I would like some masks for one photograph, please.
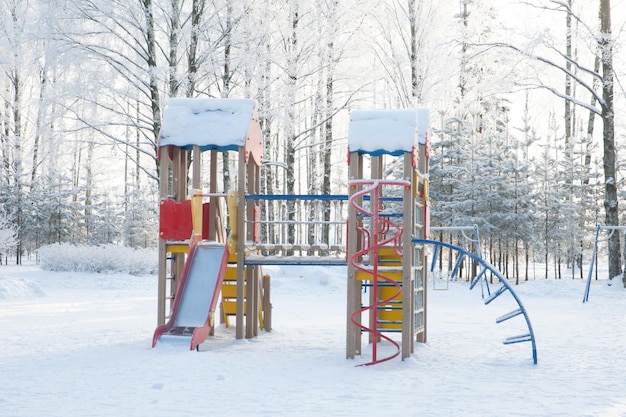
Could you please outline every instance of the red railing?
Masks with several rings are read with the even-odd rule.
[[[383,186],[411,187],[409,181],[375,180],[362,179],[349,181],[351,187],[363,186],[362,190],[358,191],[349,198],[350,205],[359,213],[365,217],[370,218],[370,230],[363,228],[356,229],[363,233],[362,242],[362,248],[352,255],[348,261],[356,270],[371,274],[372,286],[372,293],[376,300],[374,304],[363,307],[351,314],[350,319],[353,324],[361,329],[370,333],[372,341],[372,361],[357,366],[369,366],[390,360],[398,356],[401,350],[398,342],[381,332],[378,327],[377,312],[379,307],[387,304],[400,296],[402,289],[397,281],[385,275],[379,269],[379,249],[392,242],[397,254],[402,255],[401,243],[402,227],[392,221],[390,217],[381,217],[381,204],[380,197]],[[385,340],[395,346],[396,352],[389,356],[379,359],[377,352],[377,346],[379,339]],[[398,289],[393,295],[378,301],[379,280],[385,281]],[[366,311],[370,312],[369,326],[365,326],[357,319]],[[358,204],[358,200],[369,193],[369,210]],[[369,253],[369,265],[364,265],[361,261],[363,256]]]

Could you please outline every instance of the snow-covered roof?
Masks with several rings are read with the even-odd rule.
[[[398,156],[406,152],[412,152],[417,142],[425,145],[428,133],[429,117],[427,109],[378,109],[376,110],[355,110],[351,112],[351,117],[348,136],[348,143],[350,152],[357,152],[375,155],[388,154]]]
[[[229,98],[223,99],[201,98],[171,98],[164,112],[162,125],[160,133],[160,146],[171,145],[188,149],[195,145],[200,146],[202,150],[217,149],[221,151],[236,150],[241,146],[245,145],[255,111],[256,101],[249,99],[237,99]]]

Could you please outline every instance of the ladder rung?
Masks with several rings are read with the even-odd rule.
[[[450,275],[450,279],[453,280],[454,280],[457,274],[464,257],[464,254],[460,253],[456,261],[453,269]]]
[[[524,334],[522,335],[521,335],[510,337],[504,340],[503,343],[505,345],[518,343],[530,341],[532,340],[532,338],[530,334]]]
[[[379,333],[398,333],[402,332],[402,329],[388,328],[378,328],[377,331]],[[369,331],[365,329],[361,329],[361,332],[364,333],[368,333]]]
[[[402,310],[402,306],[379,306],[378,305],[377,310],[385,311],[389,311],[393,310],[395,311]]]
[[[484,300],[484,304],[487,305],[490,303],[507,290],[507,286],[503,286],[498,289],[498,290],[494,292]]]
[[[388,288],[392,288],[397,286],[385,280],[381,279],[379,279],[377,285],[379,288],[383,287]],[[373,287],[374,285],[375,284],[365,283],[369,281],[361,281],[364,282],[360,285],[363,287]],[[402,287],[402,281],[394,281],[398,286]]]
[[[523,310],[520,308],[505,314],[501,316],[496,319],[496,323],[500,323],[510,319],[519,315],[523,313]]]
[[[439,248],[440,250],[440,245],[435,245],[434,253],[433,253],[430,271],[433,272],[435,268],[438,256]]]
[[[486,272],[487,271],[487,267],[485,266],[484,265],[480,273],[475,277],[470,285],[470,290],[474,288],[477,283],[479,282],[482,277]]]

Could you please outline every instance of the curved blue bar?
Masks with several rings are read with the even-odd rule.
[[[514,291],[512,287],[499,271],[481,257],[460,247],[455,246],[447,243],[424,239],[412,239],[413,244],[418,244],[431,245],[435,246],[435,251],[438,251],[440,247],[445,247],[459,252],[459,259],[465,255],[482,266],[482,270],[473,280],[470,286],[471,290],[482,277],[487,281],[486,274],[487,270],[497,277],[502,286],[491,294],[485,301],[486,305],[502,294],[508,291],[517,303],[520,308],[497,319],[497,323],[502,322],[518,315],[523,315],[528,329],[528,334],[510,337],[504,341],[504,344],[508,344],[531,341],[533,361],[537,365],[537,355],[536,342],[533,329],[527,312],[518,296]]]

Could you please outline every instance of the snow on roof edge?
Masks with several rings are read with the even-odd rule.
[[[195,145],[199,146],[204,150],[212,148],[231,150],[244,145],[257,102],[251,99],[223,98],[171,98],[163,114],[163,120],[161,129],[159,146],[171,145],[183,148],[188,148]]]
[[[348,136],[348,144],[351,152],[360,152],[379,155],[385,153],[396,155],[403,152],[412,152],[416,143],[425,144],[428,130],[429,118],[428,109],[376,109],[372,110],[353,110],[350,115],[350,120]]]

